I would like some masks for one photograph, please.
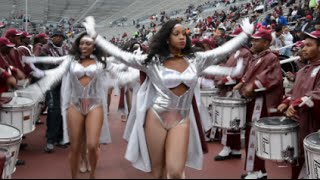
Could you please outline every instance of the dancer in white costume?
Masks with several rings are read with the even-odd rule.
[[[76,178],[79,170],[79,162],[83,141],[83,137],[86,137],[86,145],[88,150],[90,166],[91,166],[90,178],[94,178],[99,155],[99,143],[110,143],[111,139],[109,129],[107,118],[107,108],[106,89],[108,81],[105,77],[105,71],[115,69],[111,63],[106,64],[101,58],[103,53],[99,48],[95,46],[93,39],[89,37],[86,33],[82,33],[75,41],[71,54],[63,57],[23,57],[23,61],[27,63],[53,63],[60,64],[57,68],[50,70],[44,72],[35,68],[33,73],[44,77],[35,84],[30,85],[27,89],[35,93],[33,95],[37,100],[43,98],[44,93],[63,78],[61,92],[62,99],[61,103],[64,120],[64,143],[69,142],[69,136],[71,141],[70,162],[72,178]]]
[[[191,51],[191,40],[186,36],[186,31],[179,21],[175,20],[171,20],[164,24],[160,31],[154,36],[150,46],[151,52],[147,55],[137,55],[123,51],[98,35],[95,30],[95,25],[93,17],[87,17],[83,24],[86,28],[89,35],[95,40],[97,47],[101,48],[107,53],[113,56],[118,60],[130,66],[138,69],[146,73],[147,77],[139,90],[137,97],[137,116],[129,141],[125,157],[132,162],[135,167],[146,172],[152,172],[155,177],[159,178],[164,175],[168,178],[183,178],[185,165],[197,169],[201,169],[203,162],[203,153],[193,109],[191,108],[198,77],[206,67],[220,63],[227,56],[242,46],[247,40],[253,32],[254,28],[247,18],[243,23],[244,32],[221,47],[214,50],[192,54]]]

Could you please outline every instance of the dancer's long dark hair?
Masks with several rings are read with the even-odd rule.
[[[161,57],[166,57],[170,55],[169,45],[167,42],[167,41],[169,38],[175,25],[180,24],[180,21],[178,20],[169,20],[169,21],[165,23],[159,31],[152,38],[150,45],[150,50],[147,58],[145,62],[146,66],[147,64],[156,63],[160,63],[158,62],[154,62],[153,57],[156,55],[163,56]],[[186,45],[184,49],[183,48],[181,53],[184,55],[188,55],[192,53],[191,42],[191,41],[187,34]],[[160,61],[156,59],[155,61]]]
[[[72,49],[70,50],[70,54],[74,56],[75,56],[75,60],[79,61],[81,58],[80,45],[80,41],[84,36],[88,35],[87,32],[82,32],[84,33],[79,34],[75,40],[72,46]],[[104,65],[104,69],[106,66],[106,62],[102,60],[103,55],[104,55],[103,51],[99,47],[95,45],[95,50],[91,53],[96,56],[97,60]]]

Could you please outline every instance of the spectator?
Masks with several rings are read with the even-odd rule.
[[[283,30],[283,34],[285,46],[287,46],[293,44],[293,37],[288,27],[284,27]],[[289,57],[292,55],[291,47],[285,49],[281,52],[279,53]]]
[[[310,32],[314,31],[314,26],[312,22],[313,18],[311,15],[307,15],[306,18],[305,22],[302,27],[301,31],[304,32]]]
[[[274,14],[274,15],[276,19],[277,24],[283,26],[288,26],[288,22],[286,18],[282,15],[280,15],[277,13]]]
[[[271,45],[270,49],[275,50],[276,50],[285,46],[284,38],[282,29],[283,30],[282,26],[278,25],[275,29],[275,32],[272,33],[272,40],[270,45]]]
[[[64,148],[68,147],[64,144],[60,144],[62,137],[63,133],[62,128],[62,118],[60,104],[60,93],[61,83],[46,93],[46,101],[48,104],[47,128],[46,135],[47,143],[44,149],[45,152],[50,153],[54,151],[54,145]],[[56,28],[53,32],[51,39],[48,44],[43,46],[41,56],[47,56],[60,57],[68,54],[69,48],[63,43],[67,36],[61,31]],[[51,69],[56,67],[58,65],[54,65],[49,67],[45,67],[45,69]]]

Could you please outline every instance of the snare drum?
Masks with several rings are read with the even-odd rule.
[[[10,125],[8,125],[0,123],[0,149],[5,151],[7,158],[5,167],[2,176],[2,178],[7,179],[11,179],[11,175],[15,172],[15,165],[18,158],[19,150],[22,139],[22,135],[20,131],[16,128]]]
[[[1,152],[4,156],[4,162],[0,162],[4,164],[3,165],[1,173],[1,179],[11,179],[12,171],[10,167],[11,163],[11,162],[13,158],[11,158],[11,154],[10,154],[9,150],[2,148],[0,148],[0,154]]]
[[[246,100],[244,99],[240,99],[224,97],[215,97],[212,102],[214,119],[214,126],[226,129],[240,129],[245,127],[246,117]]]
[[[307,175],[309,179],[320,179],[320,132],[314,132],[316,133],[309,134],[304,140],[303,145],[304,143],[305,160],[307,172]]]
[[[299,153],[298,138],[298,126],[299,126],[297,122],[291,119],[281,116],[275,117],[268,117],[262,118],[254,123],[254,127],[256,131],[257,143],[257,156],[263,159],[267,160],[271,160],[279,162],[287,162],[291,163],[298,158]]]
[[[5,104],[4,103],[0,109],[0,122],[2,123],[11,125],[19,129],[24,135],[34,131],[35,127],[35,119],[34,121],[35,115],[35,104],[33,100],[27,97],[23,97],[17,96],[19,97],[13,97],[13,98],[9,103]]]
[[[40,116],[44,103],[44,101],[40,101],[40,103],[37,99],[33,99],[34,103],[35,103],[34,106],[34,114],[33,118],[34,126],[38,120],[39,120]],[[33,96],[32,92],[25,91],[21,90],[18,90],[20,91],[16,91],[19,97],[24,97],[31,98],[32,100]]]
[[[207,90],[202,90],[200,91],[201,95],[202,102],[203,102],[205,106],[209,111],[210,112],[211,112],[212,106],[213,97],[217,96],[218,92],[218,89],[209,89]]]

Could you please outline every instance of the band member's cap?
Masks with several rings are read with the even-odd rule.
[[[40,33],[35,37],[40,38],[49,39],[49,35],[48,37],[45,33]]]
[[[24,30],[21,36],[21,37],[26,38],[31,38],[32,36],[32,35],[25,31]]]
[[[234,30],[231,34],[228,35],[231,37],[236,37],[237,36],[243,31],[241,27],[238,27],[238,28]]]
[[[6,38],[11,37],[18,36],[22,35],[23,32],[16,30],[18,29],[12,28],[8,30],[7,29],[5,36]]]
[[[1,37],[0,38],[0,47],[4,46],[5,45],[8,47],[15,47],[15,44],[11,43],[7,38]]]
[[[260,28],[256,33],[251,36],[253,39],[263,39],[267,40],[271,42],[272,40],[272,38],[271,31],[264,29]]]
[[[310,33],[306,32],[304,32],[307,37],[310,37],[314,39],[320,39],[320,31],[314,31]]]

